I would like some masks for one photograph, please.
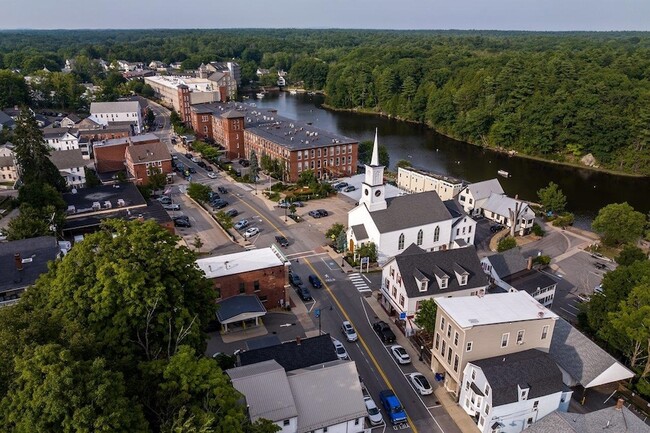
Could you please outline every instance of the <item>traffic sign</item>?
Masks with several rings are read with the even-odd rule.
[[[322,311],[318,308],[314,310],[315,317],[318,318],[320,317],[321,312]]]
[[[402,320],[406,320],[407,314],[406,312],[400,312],[399,315],[399,319]]]

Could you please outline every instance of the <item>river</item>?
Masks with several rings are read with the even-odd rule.
[[[262,108],[275,108],[281,116],[312,123],[317,127],[344,135],[361,141],[373,139],[376,127],[379,132],[379,141],[388,148],[392,168],[401,159],[409,160],[414,167],[475,182],[497,177],[508,195],[537,202],[536,191],[544,187],[551,181],[557,183],[567,197],[567,209],[576,215],[576,225],[582,228],[588,228],[599,209],[610,203],[626,201],[637,210],[646,213],[650,210],[650,202],[647,197],[650,192],[650,178],[634,178],[518,157],[514,157],[448,138],[424,126],[367,114],[329,111],[321,108],[324,98],[319,95],[310,96],[306,94],[291,95],[285,92],[268,94],[261,100],[250,100]],[[512,177],[506,178],[497,175],[497,170],[506,170]]]

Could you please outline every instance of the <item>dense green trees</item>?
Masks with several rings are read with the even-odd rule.
[[[551,181],[547,187],[538,190],[537,194],[541,205],[544,211],[554,214],[560,214],[565,211],[566,203],[566,197],[558,185]]]
[[[592,223],[592,228],[601,235],[604,244],[613,246],[636,241],[643,235],[646,225],[646,216],[640,212],[634,210],[634,208],[627,203],[612,203],[599,210],[598,214]]]
[[[16,106],[27,104],[29,100],[29,89],[23,77],[17,74],[7,70],[0,70],[0,108]]]
[[[448,135],[482,145],[538,155],[551,159],[574,162],[591,153],[602,167],[650,175],[650,80],[650,37],[645,33],[541,33],[519,32],[323,30],[250,29],[246,30],[80,31],[75,33],[51,31],[29,32],[4,32],[0,45],[0,66],[32,75],[46,67],[56,73],[68,58],[74,60],[73,74],[77,83],[90,80],[102,86],[101,99],[112,99],[132,89],[117,73],[105,74],[93,59],[115,60],[181,62],[186,69],[209,61],[234,59],[241,64],[243,84],[257,79],[255,72],[258,67],[288,71],[290,81],[303,81],[306,87],[326,90],[328,106],[344,109],[358,109],[425,123]]]
[[[99,232],[89,235],[37,281],[16,306],[0,309],[0,431],[45,431],[55,433],[95,431],[116,432],[179,432],[252,433],[277,431],[263,423],[249,424],[239,393],[231,386],[216,362],[201,355],[205,349],[205,337],[200,329],[215,316],[214,289],[195,264],[195,255],[187,248],[177,246],[178,238],[153,222],[108,220]]]

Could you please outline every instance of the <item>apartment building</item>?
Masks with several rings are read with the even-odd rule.
[[[158,142],[151,143],[134,146],[128,146],[125,151],[125,164],[128,177],[137,185],[148,185],[150,176],[161,173],[167,175],[171,174],[173,171],[171,155],[166,145],[158,141]]]
[[[156,95],[164,105],[174,109],[185,123],[191,124],[191,115],[190,106],[196,104],[217,102],[223,100],[227,97],[227,93],[218,87],[215,82],[208,79],[188,77],[166,76],[144,77],[145,83],[150,85],[153,89]]]
[[[13,186],[18,179],[18,172],[12,145],[8,144],[0,145],[0,184],[8,187]]]
[[[61,175],[66,180],[66,184],[68,187],[81,188],[86,186],[85,166],[90,162],[86,160],[82,154],[81,149],[75,149],[63,150],[52,152],[49,157],[49,158],[59,171]]]
[[[444,374],[444,387],[458,397],[463,372],[468,362],[514,353],[530,349],[538,349],[548,354],[555,322],[559,319],[557,315],[540,304],[526,292],[514,292],[482,296],[433,298],[438,306],[431,367],[434,372]]]
[[[452,199],[458,195],[465,185],[464,181],[452,177],[425,171],[410,167],[399,167],[398,170],[397,184],[398,188],[402,189],[411,193],[415,193],[429,191],[436,191],[443,201]]]

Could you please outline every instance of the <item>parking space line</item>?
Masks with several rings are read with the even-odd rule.
[[[560,306],[560,310],[561,310],[572,316],[577,317],[577,315],[561,307]]]

